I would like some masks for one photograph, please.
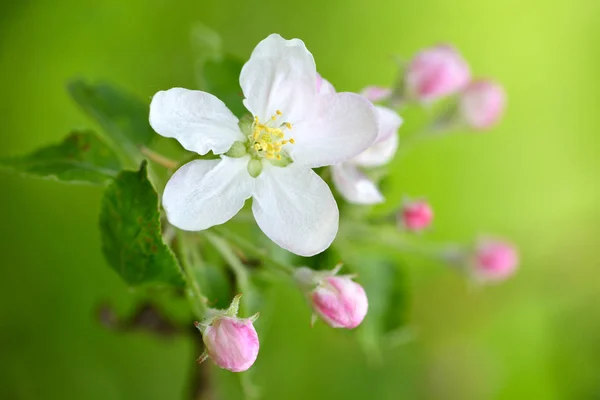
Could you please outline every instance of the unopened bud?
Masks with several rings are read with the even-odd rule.
[[[404,204],[398,215],[398,222],[401,227],[409,231],[416,232],[421,231],[430,226],[433,219],[433,211],[429,204],[423,200],[419,200],[415,201],[409,201]]]
[[[478,80],[469,84],[461,95],[459,105],[460,113],[464,122],[471,128],[482,130],[489,128],[496,124],[502,118],[506,103],[506,95],[504,89],[498,84],[492,81],[486,80]]]
[[[450,95],[457,92],[467,85],[471,78],[469,66],[456,49],[448,45],[439,45],[421,51],[412,59],[407,68],[405,78],[405,82],[409,97],[412,97],[419,101],[426,102],[431,102]]]
[[[519,259],[516,248],[511,244],[504,241],[491,239],[483,239],[476,246],[471,260],[472,268],[472,272],[476,279],[483,281],[499,281],[504,280],[511,276],[515,271],[518,265]]]
[[[311,304],[315,314],[330,326],[334,328],[341,328],[352,329],[360,325],[366,315],[368,308],[368,300],[365,292],[361,285],[353,281],[351,276],[334,276],[341,266],[331,271],[313,271],[307,268],[300,268],[296,274],[296,277],[300,285],[307,290],[307,297]]]
[[[259,342],[257,333],[253,325],[257,315],[250,318],[237,318],[237,311],[240,297],[238,294],[228,310],[210,310],[210,317],[201,323],[197,322],[196,326],[202,333],[206,351],[197,361],[201,362],[210,357],[215,364],[222,368],[235,372],[245,371],[253,365],[257,357],[259,349]]]

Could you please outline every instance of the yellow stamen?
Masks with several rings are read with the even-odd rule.
[[[295,140],[292,138],[290,138],[289,141],[291,144],[295,144]]]
[[[276,125],[279,127],[274,127],[271,121],[275,121],[278,117],[284,115],[280,110],[276,110],[276,113],[268,120],[262,124],[257,116],[254,117],[254,122],[251,133],[249,136],[251,147],[257,157],[263,157],[272,160],[274,159],[281,160],[283,156],[279,153],[282,151],[282,146],[295,143],[293,138],[285,139],[285,129],[291,129],[293,125],[287,121]]]

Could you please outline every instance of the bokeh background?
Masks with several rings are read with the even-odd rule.
[[[427,196],[436,210],[435,228],[426,238],[439,241],[466,240],[485,232],[511,238],[522,250],[520,273],[502,285],[472,291],[458,275],[439,264],[409,257],[408,269],[411,285],[411,323],[416,339],[386,352],[382,363],[370,363],[351,335],[319,325],[310,330],[307,310],[302,298],[283,283],[269,294],[275,308],[255,371],[255,382],[263,387],[264,399],[600,399],[600,281],[599,277],[600,197],[600,3],[596,0],[422,0],[216,1],[120,0],[28,0],[0,3],[0,157],[23,154],[45,144],[58,141],[74,126],[93,126],[68,97],[63,84],[74,75],[111,81],[148,100],[155,91],[176,86],[195,87],[189,29],[199,21],[219,31],[229,52],[245,59],[257,42],[272,32],[303,39],[315,56],[320,71],[340,89],[356,91],[368,84],[390,84],[395,72],[391,54],[411,55],[420,48],[445,40],[456,45],[469,60],[476,75],[495,77],[505,85],[511,102],[504,122],[490,133],[457,135],[422,144],[394,162],[394,179],[385,187],[390,208],[405,194]],[[164,341],[146,333],[118,334],[102,328],[94,312],[107,299],[118,307],[128,307],[135,295],[102,260],[97,225],[101,189],[26,179],[0,174],[1,243],[0,314],[0,399],[185,399],[194,348],[187,338]],[[242,398],[236,378],[212,367],[216,399]]]

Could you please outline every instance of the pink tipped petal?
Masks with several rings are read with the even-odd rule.
[[[367,86],[359,93],[373,103],[388,99],[392,93],[392,89],[378,86]]]
[[[390,109],[379,106],[375,106],[377,115],[378,129],[378,136],[374,144],[357,156],[350,160],[354,164],[367,167],[374,167],[384,165],[391,161],[397,151],[399,139],[397,132],[403,121],[397,113]]]
[[[312,170],[293,163],[284,168],[278,167],[265,163],[264,170],[256,179],[256,186],[254,192],[252,210],[258,225],[265,234],[274,242],[281,247],[295,254],[308,257],[320,253],[329,247],[336,235],[338,228],[339,212],[334,198],[327,184]]]
[[[349,202],[355,204],[361,204],[365,205],[382,203],[384,199],[377,187],[370,179],[355,166],[349,163],[342,163],[337,165],[331,166],[332,176],[333,183],[341,195]]]
[[[371,103],[360,95],[352,93],[337,93],[339,94],[323,95],[318,96],[317,112],[312,116],[311,120],[294,125],[290,133],[295,140],[295,144],[285,146],[296,163],[312,168],[336,164],[347,160],[357,155],[368,148],[373,143],[377,136],[378,128],[375,111]]]
[[[336,91],[333,85],[319,74],[317,72],[317,78],[316,83],[317,93],[320,95],[332,94],[336,93]]]
[[[257,357],[259,350],[259,342],[257,333],[250,319],[241,319],[233,317],[219,317],[213,321],[211,325],[207,327],[204,333],[203,338],[208,354],[215,364],[222,368],[235,372],[245,371],[253,365]]]
[[[238,120],[222,101],[209,93],[181,88],[173,88],[155,94],[150,105],[150,123],[153,129],[162,136],[176,139],[185,149],[203,155],[212,150],[216,154],[226,153],[235,141],[243,140],[244,138],[238,126]]]
[[[351,278],[342,276],[338,277],[327,277],[311,294],[311,299],[314,310],[329,326],[336,328],[341,328],[352,329],[360,325],[367,313],[368,309],[368,300],[365,292],[361,285],[351,280]]]
[[[413,202],[409,202],[405,204],[400,212],[399,217],[404,228],[410,231],[420,231],[429,227],[433,219],[433,210],[427,202],[423,201],[415,201]]]
[[[477,245],[474,262],[475,268],[475,273],[477,277],[485,281],[496,281],[503,280],[511,276],[515,271],[518,265],[519,259],[516,248],[511,244],[503,241],[495,240],[483,240]]]
[[[247,172],[248,157],[238,158],[233,158],[222,156],[222,160],[195,160],[184,165],[171,177],[166,186],[163,195],[163,205],[170,223],[181,229],[191,231],[200,231],[225,222],[234,216],[243,206],[245,202],[252,194],[254,180]]]
[[[407,69],[405,78],[408,92],[418,100],[425,102],[430,102],[457,92],[467,85],[470,80],[470,69],[468,65],[456,49],[447,45],[442,45],[430,48],[421,51],[417,54],[410,63]]]
[[[398,129],[402,126],[403,120],[394,110],[381,106],[375,106],[376,115],[378,128],[378,134],[375,143],[386,141],[389,137],[397,133]]]
[[[464,120],[471,128],[484,130],[494,126],[501,118],[504,112],[506,101],[506,95],[504,89],[497,83],[487,80],[479,80],[471,83],[462,94],[460,100],[460,110]]]
[[[384,141],[376,143],[370,147],[365,151],[352,159],[349,163],[365,167],[375,167],[384,165],[390,162],[394,157],[397,151],[399,144],[399,139],[398,134],[395,133]]]
[[[247,109],[261,121],[266,121],[280,110],[288,122],[295,123],[300,122],[311,116],[315,104],[317,75],[315,62],[312,55],[307,49],[303,41],[297,39],[287,40],[276,34],[272,34],[257,45],[247,63],[243,66],[240,77],[240,84],[245,97],[244,103]]]

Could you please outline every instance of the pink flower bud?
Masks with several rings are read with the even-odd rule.
[[[470,83],[461,95],[460,102],[460,111],[463,119],[468,126],[475,129],[486,129],[496,124],[502,116],[505,108],[506,100],[505,90],[498,84],[492,81],[486,80],[478,80]]]
[[[422,102],[430,102],[455,93],[459,91],[469,83],[470,79],[470,70],[468,65],[456,49],[448,45],[439,45],[434,47],[423,50],[416,55],[407,67],[405,81],[409,96],[411,96]]]
[[[388,99],[392,93],[392,89],[388,88],[376,86],[367,86],[361,91],[361,95],[366,98],[373,103]]]
[[[349,277],[342,276],[338,277],[333,276],[324,279],[318,287],[312,292],[311,297],[313,308],[318,315],[330,326],[336,328],[341,328],[352,329],[358,326],[362,321],[366,315],[368,308],[368,301],[364,290],[361,285],[355,282]]]
[[[335,276],[341,268],[341,263],[331,271],[314,271],[305,267],[298,269],[295,274],[295,278],[306,294],[316,315],[333,328],[341,328],[352,329],[360,325],[367,313],[368,307],[368,300],[365,292],[361,285],[353,281],[351,276]],[[313,322],[317,319],[313,314]]]
[[[417,201],[410,201],[405,203],[398,216],[400,224],[406,229],[413,232],[420,231],[430,226],[433,219],[433,210],[427,202],[423,200],[419,200]]]
[[[479,242],[476,247],[472,262],[473,268],[473,272],[476,278],[485,281],[498,281],[506,279],[514,273],[518,264],[518,256],[516,248],[511,244],[503,241],[487,239]]]
[[[218,317],[204,330],[203,340],[205,344],[208,356],[220,367],[235,372],[245,371],[253,365],[257,357],[259,349],[259,342],[257,333],[250,319],[241,319],[234,317]]]
[[[198,359],[199,363],[211,358],[215,364],[222,368],[235,372],[245,371],[253,365],[257,357],[259,349],[259,342],[257,333],[252,323],[258,318],[258,314],[248,318],[237,318],[239,303],[241,295],[237,295],[227,310],[208,309],[205,319],[201,322],[196,322],[195,326],[201,331],[206,350]]]

